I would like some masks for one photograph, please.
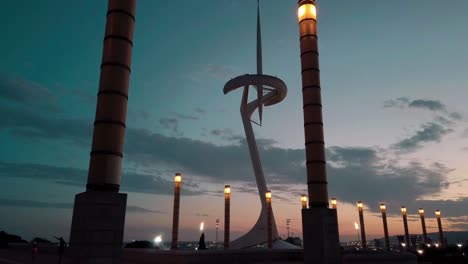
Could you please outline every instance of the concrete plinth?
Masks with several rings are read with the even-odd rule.
[[[306,209],[302,209],[304,256],[304,264],[340,264],[340,251],[338,226],[336,209],[320,208],[310,208]]]
[[[75,201],[70,238],[70,256],[73,264],[105,264],[110,263],[115,264],[120,262],[122,250],[127,194],[109,192],[93,191],[89,191],[75,195]]]

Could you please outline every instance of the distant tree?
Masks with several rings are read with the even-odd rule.
[[[51,241],[44,238],[36,237],[31,241],[38,243],[45,244],[53,244],[53,242],[51,242]]]
[[[145,241],[134,241],[125,245],[125,248],[155,248],[155,246],[153,242],[148,241],[144,240]]]

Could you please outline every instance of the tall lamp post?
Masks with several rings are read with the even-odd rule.
[[[386,211],[386,205],[383,203],[381,203],[380,206],[382,217],[384,231],[385,239],[385,246],[387,251],[391,250],[390,249],[390,246],[388,230],[387,220]]]
[[[404,227],[405,237],[405,246],[409,248],[411,246],[410,243],[409,233],[408,229],[407,216],[407,210],[405,206],[402,206],[401,208],[401,212],[402,214]]]
[[[267,206],[267,245],[269,249],[272,249],[273,244],[272,243],[272,210],[271,199],[272,201],[271,191],[268,190],[265,194]]]
[[[363,213],[363,205],[362,201],[358,201],[357,205],[359,213],[359,217],[361,230],[361,244],[362,248],[366,249],[367,247],[366,237],[365,232],[364,218]]]
[[[179,216],[180,204],[180,191],[181,187],[182,177],[181,173],[176,173],[174,179],[174,200],[173,217],[172,234],[172,238],[171,249],[177,249],[178,237]]]
[[[230,239],[230,199],[231,189],[230,185],[225,185],[224,191],[225,203],[225,217],[224,215],[225,220],[224,227],[224,249],[229,249]]]
[[[420,216],[421,221],[423,236],[423,241],[426,246],[428,242],[427,237],[426,227],[425,220],[424,209],[420,207],[418,211]]]
[[[317,264],[328,263],[340,263],[340,255],[339,234],[336,210],[329,209],[329,205],[326,168],[325,146],[324,137],[321,93],[317,25],[317,10],[315,0],[298,0],[297,16],[298,15],[301,66],[304,126],[308,196],[309,208],[301,210],[302,218],[304,250],[304,262]]]
[[[445,246],[443,233],[441,219],[441,212],[440,210],[436,210],[435,212],[437,219],[439,234],[439,244],[443,247]]]

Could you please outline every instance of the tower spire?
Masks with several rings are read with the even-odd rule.
[[[260,75],[264,74],[263,73],[262,56],[262,48],[261,33],[260,12],[260,5],[259,0],[257,0],[257,74]],[[263,85],[258,85],[257,88],[257,95],[260,125],[262,124],[263,102]]]
[[[257,0],[257,74],[263,74],[262,63],[262,48],[261,31],[260,12],[260,7],[259,0]]]

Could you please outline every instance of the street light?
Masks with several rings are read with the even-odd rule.
[[[336,198],[332,198],[331,201],[332,209],[337,209],[337,199]]]
[[[225,214],[224,221],[225,219],[224,228],[224,249],[229,249],[230,239],[230,199],[231,189],[230,185],[225,185],[224,189],[225,205]]]
[[[267,191],[265,194],[267,206],[267,245],[269,249],[272,249],[272,209],[271,202],[272,198],[271,191],[267,190]]]
[[[428,243],[427,236],[425,221],[424,209],[420,207],[418,211],[420,216],[422,228],[423,234],[423,241],[426,245],[427,241]]]
[[[363,212],[363,205],[362,201],[358,201],[357,204],[358,209],[359,213],[360,224],[361,230],[361,245],[363,249],[366,249],[367,247],[365,231],[364,219]]]
[[[172,234],[172,238],[171,249],[177,249],[178,237],[179,216],[180,206],[180,194],[182,179],[182,174],[180,173],[176,173],[174,179],[174,200],[173,217]]]
[[[442,227],[441,218],[441,212],[440,210],[436,210],[435,212],[437,219],[438,226],[439,232],[439,242],[441,247],[444,247],[445,243],[444,244],[444,239]]]
[[[386,205],[383,203],[381,203],[380,206],[382,217],[383,225],[384,229],[385,241],[385,246],[387,251],[391,250],[390,249],[390,246],[388,230],[387,220],[386,213]]]
[[[307,196],[304,194],[302,194],[301,199],[302,205],[302,209],[306,209],[307,207]]]
[[[409,235],[407,219],[407,210],[405,206],[402,206],[401,208],[401,212],[402,214],[404,227],[405,235],[405,244],[409,246],[410,246],[410,242]]]

